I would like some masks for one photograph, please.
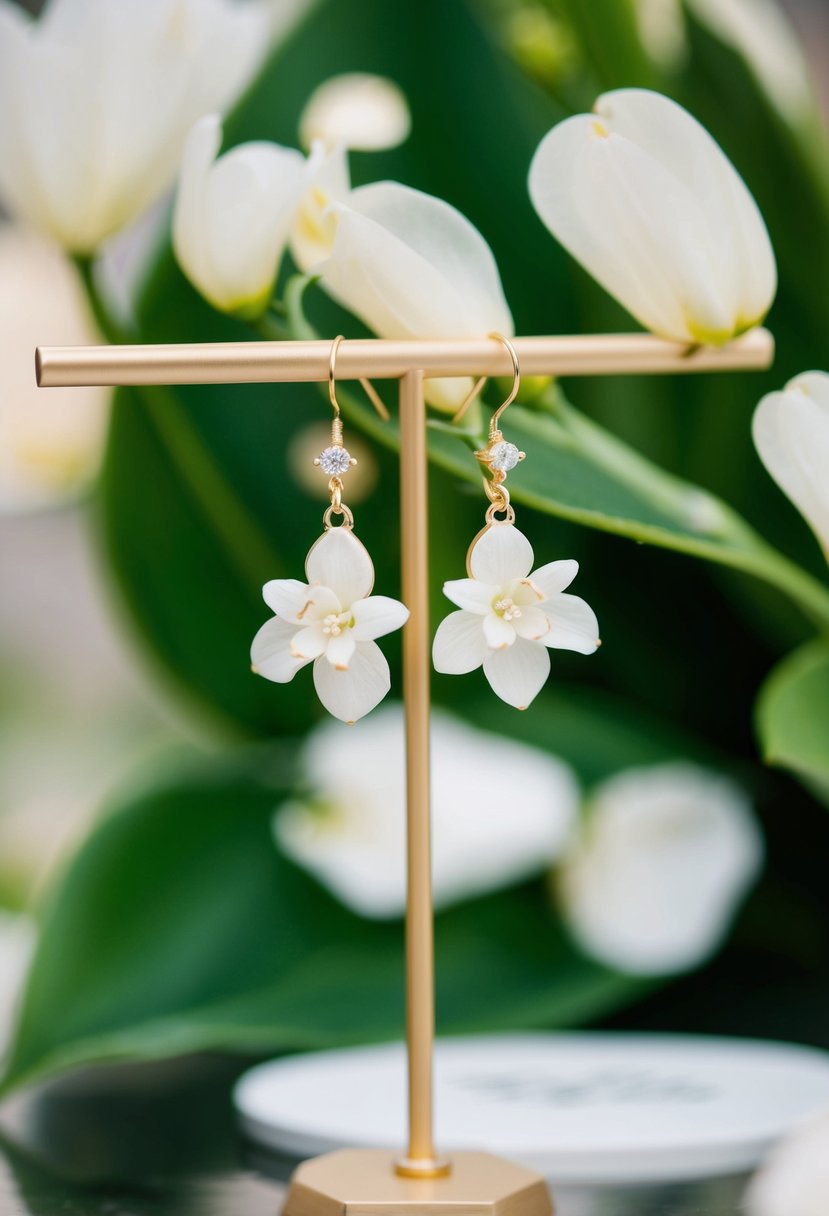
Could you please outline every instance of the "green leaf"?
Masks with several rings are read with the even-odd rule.
[[[211,1048],[246,1053],[317,1047],[401,1036],[403,1029],[402,924],[365,921],[348,911],[277,853],[269,830],[272,811],[285,793],[284,779],[268,783],[244,775],[237,764],[233,771],[189,778],[139,798],[102,823],[87,840],[44,910],[39,944],[3,1086],[7,1089],[81,1065],[104,1061],[152,1059]],[[507,1027],[574,1024],[600,1015],[640,994],[642,985],[582,958],[570,945],[554,915],[542,881],[453,907],[437,918],[438,1021],[444,1033]],[[263,768],[263,753],[256,752],[252,766]],[[288,775],[284,762],[270,765]]]
[[[787,657],[770,675],[760,694],[757,709],[757,725],[764,756],[768,763],[791,769],[824,793],[829,795],[829,642],[822,640],[806,645]]]

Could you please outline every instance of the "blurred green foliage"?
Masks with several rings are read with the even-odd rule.
[[[825,1041],[829,922],[817,873],[790,858],[822,853],[829,844],[828,822],[797,784],[762,768],[751,733],[753,697],[771,667],[815,631],[780,588],[819,617],[827,570],[810,534],[765,474],[750,442],[750,417],[761,393],[823,359],[829,316],[829,157],[816,114],[787,126],[741,57],[687,15],[686,52],[670,67],[655,61],[643,43],[634,0],[512,2],[331,0],[319,4],[274,57],[225,127],[227,145],[254,138],[294,144],[299,113],[314,86],[338,71],[371,70],[396,79],[410,99],[414,132],[399,150],[352,156],[354,183],[390,177],[446,198],[469,216],[493,247],[519,334],[630,329],[630,322],[549,237],[529,205],[525,180],[532,152],[549,127],[611,86],[646,85],[673,95],[705,123],[746,178],[765,213],[780,260],[781,290],[769,323],[778,341],[778,361],[770,374],[589,379],[565,385],[577,413],[557,390],[509,414],[510,434],[531,456],[513,478],[521,523],[543,562],[564,554],[581,560],[580,588],[601,616],[604,647],[592,661],[556,652],[553,679],[526,716],[478,703],[479,683],[435,678],[435,697],[473,720],[548,748],[573,763],[585,786],[624,767],[679,756],[700,757],[739,773],[755,794],[773,842],[781,840],[781,811],[796,827],[781,883],[774,868],[755,894],[725,960],[758,959],[764,932],[789,980],[807,970],[814,999],[790,1033]],[[400,927],[360,922],[276,854],[268,818],[292,774],[267,745],[248,743],[201,772],[131,800],[91,837],[52,897],[6,1084],[98,1059],[151,1057],[211,1047],[258,1052],[393,1036],[401,1031]],[[306,493],[288,457],[289,444],[328,409],[314,385],[120,391],[97,510],[105,551],[136,632],[179,695],[218,729],[214,743],[301,735],[321,714],[308,679],[280,688],[249,674],[249,640],[265,616],[260,584],[298,570],[320,526],[321,503]],[[566,941],[541,882],[454,908],[439,917],[440,1016],[443,1030],[590,1023],[642,999],[645,987],[588,962]],[[768,756],[812,776],[824,776],[828,665],[823,648],[786,663],[768,687],[759,716]],[[470,447],[438,425],[432,430],[432,594],[435,619],[443,610],[440,592],[479,526],[482,506]],[[157,258],[138,312],[137,337],[146,342],[247,339],[245,326],[212,312],[187,284],[166,246]],[[391,594],[399,578],[395,431],[380,432],[368,407],[351,404],[348,420],[378,437],[378,486],[357,511],[358,530]],[[707,999],[703,975],[637,1009],[665,1025],[692,1028]],[[311,288],[305,303],[320,333],[356,333],[354,322]],[[814,582],[768,552],[762,535],[811,572]],[[787,943],[786,925],[815,945],[806,959]],[[399,686],[399,648],[388,646],[395,685]],[[740,1025],[740,997],[731,993],[731,1015]]]

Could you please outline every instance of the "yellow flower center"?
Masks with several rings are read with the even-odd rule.
[[[521,617],[521,609],[512,599],[507,597],[497,599],[493,606],[496,613],[508,622]]]

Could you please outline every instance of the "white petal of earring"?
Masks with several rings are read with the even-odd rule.
[[[410,613],[400,601],[383,596],[371,596],[375,571],[369,553],[353,533],[353,515],[342,499],[343,477],[356,462],[343,445],[343,433],[335,382],[336,356],[343,336],[338,336],[332,344],[329,365],[329,396],[334,413],[330,444],[314,462],[329,478],[330,504],[323,516],[325,530],[309,551],[305,562],[306,582],[292,579],[271,580],[262,588],[265,601],[275,614],[257,633],[251,647],[252,671],[277,683],[288,683],[300,669],[313,661],[314,686],[323,705],[333,716],[351,724],[370,712],[390,690],[389,666],[375,639],[402,627]],[[335,516],[342,520],[337,527],[333,522]]]
[[[590,655],[600,645],[596,616],[581,598],[563,593],[579,571],[575,560],[558,560],[533,571],[534,555],[529,540],[514,526],[515,514],[505,482],[508,474],[526,455],[504,438],[498,424],[501,416],[517,396],[520,384],[519,360],[513,344],[501,334],[488,335],[504,344],[513,362],[513,384],[509,395],[491,418],[487,446],[475,455],[485,468],[483,483],[489,502],[484,527],[473,540],[467,555],[467,578],[444,583],[444,594],[459,608],[442,621],[434,638],[433,661],[437,672],[461,675],[481,667],[493,691],[503,700],[518,709],[526,709],[546,681],[550,668],[549,648],[567,649]],[[480,380],[455,418],[460,418],[484,383]]]

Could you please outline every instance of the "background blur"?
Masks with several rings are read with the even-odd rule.
[[[264,618],[258,584],[297,567],[317,532],[322,503],[295,470],[318,441],[308,428],[327,418],[322,398],[303,386],[184,389],[151,402],[123,390],[106,433],[107,400],[99,393],[35,393],[29,366],[34,345],[84,341],[95,330],[73,268],[39,241],[0,229],[0,904],[0,1029],[35,940],[34,918],[46,909],[39,967],[14,1065],[20,1078],[103,1058],[145,1058],[210,1047],[262,1053],[400,1033],[399,923],[365,922],[276,852],[269,829],[271,811],[297,784],[293,744],[322,718],[308,680],[279,689],[248,675],[248,641]],[[296,145],[299,116],[314,86],[340,71],[375,71],[398,82],[412,107],[413,133],[399,149],[352,155],[354,183],[392,178],[449,199],[479,227],[495,253],[519,334],[629,330],[632,322],[555,245],[528,204],[525,173],[540,137],[563,115],[589,109],[599,91],[628,84],[656,88],[680,100],[711,130],[757,196],[779,258],[782,285],[769,321],[780,353],[770,374],[579,381],[564,385],[571,401],[661,466],[720,495],[781,549],[825,580],[827,568],[809,531],[763,470],[750,441],[750,417],[760,396],[804,369],[829,365],[829,155],[820,107],[829,112],[829,8],[816,0],[788,0],[792,45],[767,25],[771,4],[723,4],[739,16],[730,33],[705,14],[716,4],[604,0],[427,0],[393,7],[379,0],[332,0],[312,6],[226,123],[226,146],[256,137]],[[789,775],[762,766],[753,729],[753,700],[768,670],[811,631],[788,601],[755,580],[690,559],[522,511],[520,523],[541,556],[578,556],[581,592],[598,611],[604,646],[594,661],[557,653],[550,685],[521,720],[492,699],[482,681],[434,679],[435,700],[475,725],[517,737],[573,766],[587,801],[595,784],[633,766],[691,760],[735,780],[752,798],[766,841],[766,867],[720,950],[690,975],[634,977],[589,959],[568,936],[546,877],[457,905],[439,916],[440,1018],[444,1029],[590,1024],[764,1035],[829,1045],[829,914],[825,879],[829,832],[825,808]],[[184,280],[168,248],[162,212],[158,239],[143,226],[105,251],[98,277],[111,302],[128,300],[143,341],[247,339],[244,325],[213,313]],[[433,472],[433,612],[479,524],[481,498],[439,471]],[[391,594],[398,578],[396,458],[375,447],[376,484],[359,507],[359,529]],[[322,333],[358,331],[319,296],[308,296],[308,312]],[[136,249],[150,266],[134,291]],[[291,488],[290,518],[280,512],[283,485]],[[399,688],[399,642],[388,647]]]

